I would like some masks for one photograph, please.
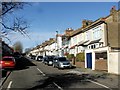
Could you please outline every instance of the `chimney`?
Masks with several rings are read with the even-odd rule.
[[[117,22],[118,20],[118,16],[117,11],[115,6],[113,6],[110,11],[110,16],[111,14],[113,18],[113,22]]]
[[[83,28],[93,23],[93,21],[91,20],[83,20],[82,22],[82,26]]]
[[[116,12],[117,12],[115,5],[114,7],[113,5],[110,11],[111,16],[112,15]]]
[[[71,28],[67,28],[65,31],[65,35],[70,35],[71,33],[71,32],[75,31]]]
[[[48,39],[51,41],[55,39],[53,38]]]

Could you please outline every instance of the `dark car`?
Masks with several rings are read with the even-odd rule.
[[[35,55],[31,55],[31,59],[35,60],[36,56]]]
[[[43,56],[37,56],[36,59],[38,61],[42,61],[43,60]]]
[[[64,57],[56,57],[58,58],[54,58],[53,63],[53,67],[57,67],[58,69],[71,68],[72,66],[69,60],[68,60]]]
[[[53,65],[53,62],[54,56],[46,56],[45,55],[44,60],[43,62],[48,65]]]
[[[16,60],[20,59],[22,56],[19,52],[14,52],[13,56],[15,59]]]

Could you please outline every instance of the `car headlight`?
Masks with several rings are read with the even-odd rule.
[[[62,65],[64,64],[60,62],[59,64]]]
[[[49,63],[52,63],[52,61],[49,61]]]

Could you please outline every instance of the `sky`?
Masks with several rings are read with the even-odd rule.
[[[9,37],[11,41],[10,43],[8,40],[5,40],[7,44],[12,45],[17,41],[20,41],[25,49],[28,48],[32,48],[40,44],[46,40],[49,40],[49,38],[55,38],[56,31],[58,31],[59,34],[64,34],[64,31],[68,28],[72,28],[75,30],[81,27],[82,23],[82,19],[83,21],[85,19],[94,21],[102,17],[108,16],[110,13],[110,8],[111,10],[112,6],[116,6],[117,9],[118,7],[118,3],[116,2],[30,2],[29,1],[30,5],[26,5],[25,4],[24,9],[18,10],[16,11],[7,18],[9,18],[16,17],[14,16],[22,17],[28,22],[29,26],[29,28],[27,28],[27,32],[30,37],[30,39],[26,36],[21,35],[21,34],[10,32]],[[9,19],[8,20],[9,22]]]

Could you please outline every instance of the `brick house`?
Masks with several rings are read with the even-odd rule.
[[[85,62],[86,60],[85,67],[88,68],[92,68],[94,70],[106,70],[110,73],[120,74],[119,67],[120,62],[119,62],[118,58],[120,51],[120,44],[118,40],[119,40],[120,29],[119,31],[118,27],[120,22],[119,23],[119,18],[120,10],[116,10],[115,8],[112,8],[110,12],[110,15],[106,17],[101,19],[102,23],[105,26],[103,27],[104,33],[102,34],[104,37],[103,36],[104,42],[102,42],[102,46],[98,48],[90,49],[85,51],[86,57]],[[89,46],[88,47],[89,49]]]

